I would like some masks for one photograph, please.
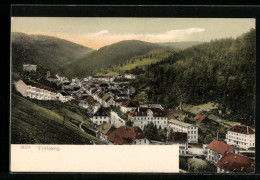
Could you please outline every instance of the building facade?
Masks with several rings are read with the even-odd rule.
[[[228,131],[226,135],[226,140],[227,144],[228,144],[244,149],[248,150],[251,147],[255,147],[255,131],[250,128],[251,127],[240,125],[236,125],[228,129]]]
[[[37,66],[38,65],[27,64],[23,64],[23,71],[31,72],[32,71],[36,72]]]
[[[170,119],[168,122],[168,129],[170,130],[172,127],[173,132],[183,132],[187,133],[188,143],[198,143],[198,127],[196,125],[187,123],[173,119]]]
[[[54,89],[39,83],[30,80],[24,79],[22,79],[17,82],[16,82],[15,86],[17,91],[21,93],[23,96],[28,97],[33,99],[44,100],[56,100],[56,90],[54,90]]]

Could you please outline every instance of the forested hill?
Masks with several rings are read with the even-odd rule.
[[[145,54],[150,51],[155,49],[166,48],[157,44],[140,41],[134,40],[125,40],[127,41],[123,41],[107,46],[103,47],[98,50],[91,53],[85,57],[77,61],[76,61],[63,69],[65,75],[70,76],[76,75],[79,76],[83,77],[85,76],[92,75],[98,72],[103,68],[110,68],[114,65],[118,65],[124,63],[130,59],[131,58],[136,56]]]
[[[53,37],[41,35],[30,35],[22,33],[14,32],[11,34],[12,44],[12,72],[22,72],[22,65],[28,63],[35,64],[44,68],[47,68],[51,70],[56,70],[65,65],[85,56],[93,50],[75,43],[61,39]]]
[[[190,104],[200,104],[211,101],[220,103],[219,107],[222,111],[225,117],[235,121],[239,121],[245,124],[252,125],[253,123],[255,100],[255,75],[256,53],[255,42],[256,44],[255,30],[253,29],[247,33],[235,39],[226,39],[216,40],[189,48],[175,53],[169,57],[159,62],[148,67],[145,74],[136,80],[135,87],[143,87],[146,83],[146,93],[148,102],[153,103],[161,103],[167,108],[177,108],[181,103]]]
[[[169,42],[157,43],[157,44],[165,46],[176,49],[183,49],[191,47],[195,45],[201,44],[204,42],[196,41],[186,41],[182,42]]]

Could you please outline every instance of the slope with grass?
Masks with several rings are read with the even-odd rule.
[[[64,117],[60,114],[54,111],[41,106],[27,99],[16,94],[12,94],[11,109],[11,143],[14,144],[91,144],[91,141],[93,141],[97,144],[103,144],[100,140],[89,134],[81,131],[77,125],[68,120],[64,121]]]

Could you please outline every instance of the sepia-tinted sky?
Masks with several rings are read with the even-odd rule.
[[[95,49],[99,49],[100,47],[124,40],[140,40],[150,42],[169,42],[192,41],[208,41],[221,38],[232,37],[236,37],[248,31],[252,28],[255,28],[255,19],[250,19],[204,18],[80,18],[50,17],[12,17],[11,30],[13,32],[22,32],[30,34],[40,34],[58,37]]]

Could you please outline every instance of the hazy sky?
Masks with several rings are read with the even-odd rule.
[[[40,34],[59,37],[94,49],[99,49],[100,47],[124,40],[139,40],[151,42],[169,42],[192,41],[211,41],[209,40],[230,37],[236,37],[248,31],[252,28],[255,28],[255,19],[237,19],[231,18],[227,19],[213,18],[83,18],[47,17],[13,17],[12,19],[11,28],[12,32],[22,32],[30,34]]]

